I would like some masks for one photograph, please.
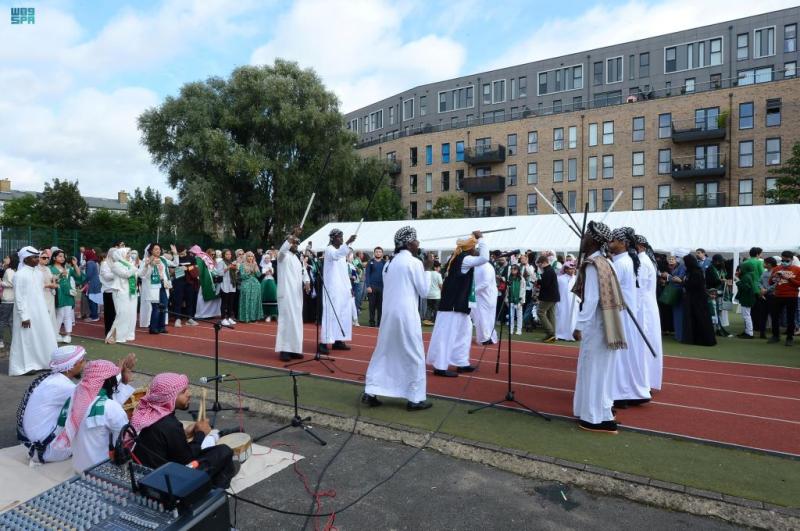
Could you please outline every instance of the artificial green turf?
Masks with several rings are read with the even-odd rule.
[[[555,419],[549,422],[519,412],[493,409],[468,415],[469,404],[456,403],[454,411],[442,426],[441,432],[464,438],[592,465],[694,487],[787,506],[796,506],[800,497],[800,461],[757,453],[631,432],[621,432],[616,436],[600,436],[578,430],[574,423]],[[213,361],[181,354],[121,345],[106,345],[98,341],[75,338],[75,342],[86,346],[90,356],[116,360],[131,350],[137,353],[139,370],[150,373],[177,371],[185,373],[195,382],[198,376],[213,374]],[[362,386],[320,378],[306,378],[300,384],[300,404],[311,407],[322,407],[348,415],[355,415]],[[433,409],[411,414],[405,411],[404,401],[387,400],[385,407],[361,410],[362,416],[428,430],[434,430],[455,403],[447,400],[433,399]],[[291,383],[288,377],[242,382],[242,391],[266,399],[291,400]],[[240,377],[277,374],[282,372],[221,361],[220,370]],[[227,381],[224,388],[236,387],[234,381]]]

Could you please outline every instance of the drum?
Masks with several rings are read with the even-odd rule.
[[[137,388],[133,393],[126,401],[123,406],[123,408],[129,420],[130,420],[141,398],[147,393],[148,389],[146,386],[141,388]]]
[[[245,462],[252,454],[252,438],[249,434],[238,432],[240,433],[233,433],[220,438],[217,444],[224,444],[230,447],[233,451],[235,460],[237,460],[241,463]]]

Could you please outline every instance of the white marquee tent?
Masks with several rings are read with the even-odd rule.
[[[704,248],[710,253],[716,252],[735,257],[755,246],[777,253],[786,249],[797,251],[800,246],[800,205],[766,205],[756,206],[610,212],[604,222],[612,228],[629,226],[646,237],[657,251]],[[579,244],[577,237],[556,214],[478,218],[363,222],[353,248],[370,251],[378,245],[390,251],[394,248],[393,237],[397,229],[408,224],[415,227],[424,250],[448,251],[453,249],[456,237],[468,235],[472,231],[514,227],[514,230],[488,234],[487,241],[492,249],[531,249],[536,251],[550,249],[560,252],[577,251]],[[314,250],[319,251],[327,245],[329,231],[333,228],[341,228],[346,238],[357,230],[358,222],[336,222],[326,224],[303,242],[302,247],[312,240]],[[601,220],[605,213],[591,213],[589,220]],[[583,213],[573,214],[578,223],[582,223]]]

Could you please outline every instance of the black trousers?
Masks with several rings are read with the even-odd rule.
[[[197,460],[199,464],[199,469],[205,471],[210,477],[213,486],[219,488],[228,488],[236,472],[233,462],[233,450],[228,446],[221,444],[203,450]]]
[[[196,312],[197,296],[197,292],[191,284],[184,278],[180,279],[176,279],[173,283],[173,289],[171,295],[172,311],[177,314],[187,315],[193,318]],[[178,319],[186,319],[183,317],[175,317]]]
[[[112,326],[116,316],[116,313],[112,295],[112,293],[108,292],[103,292],[103,305],[104,321],[105,335],[107,336]]]
[[[236,296],[237,292],[233,292],[227,293],[223,291],[220,292],[221,298],[221,314],[223,319],[232,318],[236,318]]]
[[[382,288],[372,287],[371,289],[371,293],[368,293],[369,311],[369,322],[370,326],[378,326],[380,325],[382,310],[382,303],[383,299]]]
[[[770,308],[767,305],[767,300],[756,294],[755,302],[751,310],[751,314],[754,325],[754,330],[758,328],[758,323],[765,321],[771,312]]]
[[[761,337],[765,337],[767,329],[767,322],[772,310],[774,296],[768,293],[764,302],[766,310],[753,317],[754,335],[757,331]]]
[[[772,322],[772,333],[773,337],[780,337],[780,331],[781,315],[785,308],[787,320],[787,327],[786,334],[787,338],[793,338],[795,330],[795,320],[798,302],[798,297],[778,297],[776,296],[772,298],[771,316]]]

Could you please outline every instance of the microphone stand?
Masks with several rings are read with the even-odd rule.
[[[472,414],[484,409],[497,407],[499,405],[508,402],[515,404],[547,421],[552,420],[540,412],[535,410],[524,404],[515,398],[515,391],[512,387],[512,339],[513,331],[510,326],[510,315],[511,311],[509,306],[509,331],[507,343],[508,369],[506,393],[503,398],[490,403],[484,404],[476,408],[469,410],[467,414]],[[508,307],[508,291],[510,288],[510,273],[511,267],[509,262],[505,277],[506,283],[506,296],[502,302],[500,315],[502,316],[503,310]],[[498,346],[496,368],[496,373],[499,373],[499,368],[505,319],[501,319],[501,323],[500,332],[498,336]]]
[[[261,439],[279,432],[291,427],[300,428],[323,446],[327,445],[327,442],[320,437],[314,432],[312,427],[305,424],[305,422],[311,420],[310,416],[303,418],[299,415],[298,399],[299,395],[297,379],[298,376],[307,376],[311,373],[305,372],[290,371],[286,374],[238,378],[239,381],[291,377],[293,384],[293,399],[294,415],[288,424],[266,433],[252,438],[252,442],[256,442]]]
[[[249,407],[222,407],[219,401],[219,384],[220,380],[219,361],[219,333],[222,328],[234,329],[234,327],[229,325],[224,325],[221,320],[213,317],[207,318],[201,318],[175,312],[170,312],[170,314],[179,317],[212,324],[214,331],[214,340],[215,344],[214,359],[214,375],[216,378],[214,381],[214,401],[210,410],[214,413],[214,424],[216,420],[216,414],[221,411],[228,411],[249,410]],[[194,415],[198,412],[194,410],[189,412]]]

